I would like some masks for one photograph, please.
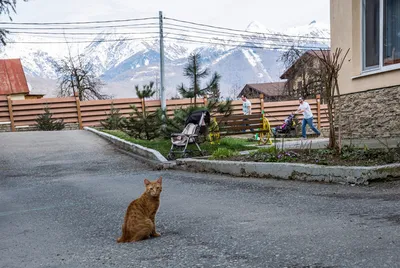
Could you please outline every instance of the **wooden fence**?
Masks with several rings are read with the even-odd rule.
[[[138,98],[132,98],[105,100],[79,101],[78,97],[56,98],[47,98],[31,100],[12,100],[8,97],[0,96],[0,125],[10,124],[11,131],[15,131],[20,128],[33,127],[37,116],[44,113],[44,108],[47,106],[53,114],[53,118],[59,119],[63,119],[65,123],[71,124],[75,124],[81,129],[85,126],[101,126],[100,121],[106,119],[110,111],[112,105],[116,108],[120,109],[121,116],[128,117],[132,110],[130,106],[134,105],[140,109],[142,109],[144,103]],[[272,126],[276,126],[281,125],[284,120],[289,114],[297,109],[299,104],[298,101],[270,102],[264,102],[263,98],[261,95],[259,99],[251,99],[253,113],[261,113],[262,107]],[[318,97],[315,99],[307,100],[311,107],[319,127],[325,128],[329,127],[327,109],[326,105],[321,105]],[[183,107],[187,107],[191,105],[191,99],[167,100],[167,115],[172,116],[175,110]],[[151,112],[156,110],[162,106],[159,100],[149,100],[145,102],[146,110]],[[232,102],[233,110],[233,114],[242,114],[242,100]],[[207,99],[198,99],[198,105],[206,105]]]

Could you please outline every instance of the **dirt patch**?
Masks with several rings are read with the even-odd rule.
[[[366,149],[344,148],[340,154],[328,149],[324,149],[302,150],[298,149],[281,152],[277,152],[272,148],[258,150],[247,155],[236,155],[223,160],[250,162],[279,162],[300,163],[333,166],[371,166],[391,164],[396,163],[400,163],[400,147],[391,149]]]

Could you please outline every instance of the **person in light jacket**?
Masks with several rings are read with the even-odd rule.
[[[302,135],[303,139],[306,139],[306,125],[308,124],[313,131],[319,136],[321,135],[320,131],[313,125],[313,113],[312,113],[310,105],[302,98],[299,98],[299,102],[300,104],[298,110],[294,113],[302,113],[304,117],[302,123]]]

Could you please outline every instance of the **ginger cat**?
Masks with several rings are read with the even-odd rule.
[[[119,243],[130,242],[134,242],[146,239],[150,237],[158,237],[161,235],[156,232],[155,216],[160,204],[160,194],[162,190],[162,176],[155,181],[151,182],[145,178],[144,182],[146,189],[144,193],[137,199],[131,202],[127,209],[122,227],[122,236],[116,240]]]

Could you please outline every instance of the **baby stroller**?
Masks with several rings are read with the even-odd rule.
[[[276,137],[280,134],[283,134],[289,136],[293,136],[293,137],[297,136],[297,129],[298,121],[295,114],[292,113],[286,118],[283,125],[277,127],[272,129],[272,130],[274,137]]]
[[[169,160],[173,160],[178,153],[184,158],[188,157],[192,152],[189,150],[187,148],[189,144],[195,144],[197,148],[201,155],[205,155],[204,154],[199,145],[201,142],[198,135],[206,134],[208,127],[210,123],[210,113],[206,110],[199,110],[191,113],[188,117],[185,122],[185,127],[182,133],[177,133],[171,134],[171,143],[172,143],[170,151],[167,157]]]

